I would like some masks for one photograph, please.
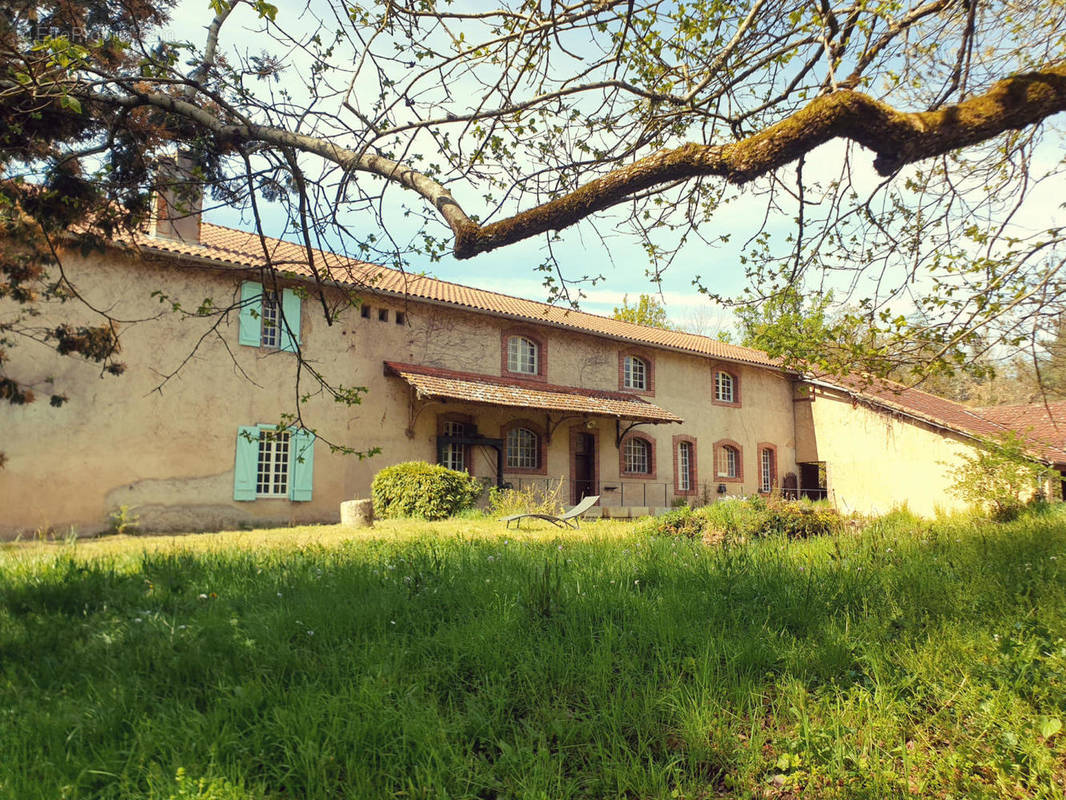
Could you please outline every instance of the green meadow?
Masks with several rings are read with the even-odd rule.
[[[9,544],[0,551],[0,798],[480,798],[1063,798],[1066,769],[1066,514],[1052,513],[1002,525],[962,517],[928,524],[900,513],[837,536],[801,541],[776,538],[719,546],[642,535],[625,523],[598,522],[568,534],[545,527],[517,534],[485,519],[386,522],[359,537],[336,527],[172,537],[110,537],[97,541]]]

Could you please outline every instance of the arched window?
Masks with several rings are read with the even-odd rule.
[[[649,380],[649,374],[648,363],[639,357],[628,355],[624,356],[623,377],[623,388],[644,391],[648,390]]]
[[[730,373],[720,370],[716,370],[714,377],[714,399],[716,402],[733,404],[737,402],[737,389],[735,377]]]
[[[507,432],[505,441],[506,449],[506,467],[514,469],[538,469],[540,465],[540,450],[538,434],[528,428],[516,427]]]
[[[533,375],[539,374],[539,348],[537,342],[524,336],[513,335],[508,338],[507,353],[507,368],[509,372]]]
[[[740,456],[739,449],[735,446],[726,444],[719,447],[718,451],[717,476],[720,478],[728,478],[735,479],[740,477]]]
[[[651,444],[648,440],[635,436],[626,440],[624,447],[624,460],[623,465],[625,473],[646,475],[652,473],[652,449]]]

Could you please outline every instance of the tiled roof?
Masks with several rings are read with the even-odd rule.
[[[1066,462],[1066,436],[1060,436],[1057,440],[1038,435],[1015,424],[1008,418],[988,414],[986,409],[970,408],[954,401],[890,381],[859,376],[819,376],[817,380],[830,384],[890,410],[902,412],[935,425],[976,437],[993,437],[1012,429],[1027,439],[1035,456],[1059,463]]]
[[[976,409],[982,416],[1019,432],[1027,436],[1047,442],[1061,448],[1066,446],[1066,401],[1023,405],[997,406]]]
[[[316,266],[324,278],[397,296],[442,303],[575,330],[732,361],[777,368],[777,362],[762,351],[730,344],[695,334],[659,329],[453,283],[376,265],[319,250],[313,250]],[[141,248],[168,254],[196,258],[243,268],[260,268],[266,265],[263,244],[256,234],[202,222],[200,244],[194,244],[146,235],[138,243]],[[300,245],[273,238],[265,238],[266,246],[276,267],[301,277],[309,277],[313,274],[307,263],[306,250]]]
[[[524,381],[395,362],[385,362],[386,373],[399,377],[415,388],[420,397],[449,399],[482,404],[596,415],[652,423],[683,422],[678,416],[639,397],[623,393],[554,385],[531,381]]]

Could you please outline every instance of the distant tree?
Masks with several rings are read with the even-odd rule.
[[[627,293],[624,297],[622,306],[614,308],[612,315],[615,319],[642,325],[669,330],[674,329],[670,322],[664,305],[649,294],[640,294],[637,303],[630,305]]]

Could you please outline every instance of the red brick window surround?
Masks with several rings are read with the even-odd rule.
[[[758,490],[760,494],[771,494],[778,486],[778,476],[777,449],[775,445],[766,442],[758,443],[758,465],[759,473]]]
[[[504,441],[504,471],[508,474],[535,474],[542,475],[546,474],[546,441],[543,428],[530,420],[520,419],[505,424],[501,430],[501,437]]]
[[[697,448],[695,438],[687,435],[674,435],[673,440],[674,484],[674,493],[678,496],[693,496],[698,494]]]
[[[741,383],[738,371],[715,365],[712,369],[712,404],[730,407],[741,407]]]
[[[505,329],[501,334],[501,376],[534,380],[547,380],[547,340],[535,330],[525,327]]]
[[[618,379],[619,390],[653,397],[655,393],[655,365],[654,360],[650,354],[640,350],[628,349],[619,352]]]
[[[739,444],[731,440],[720,440],[714,443],[714,480],[718,483],[743,483],[743,451]]]
[[[642,434],[636,433],[630,433],[622,439],[619,449],[619,472],[622,477],[634,477],[642,479],[655,479],[657,466],[654,440]]]

